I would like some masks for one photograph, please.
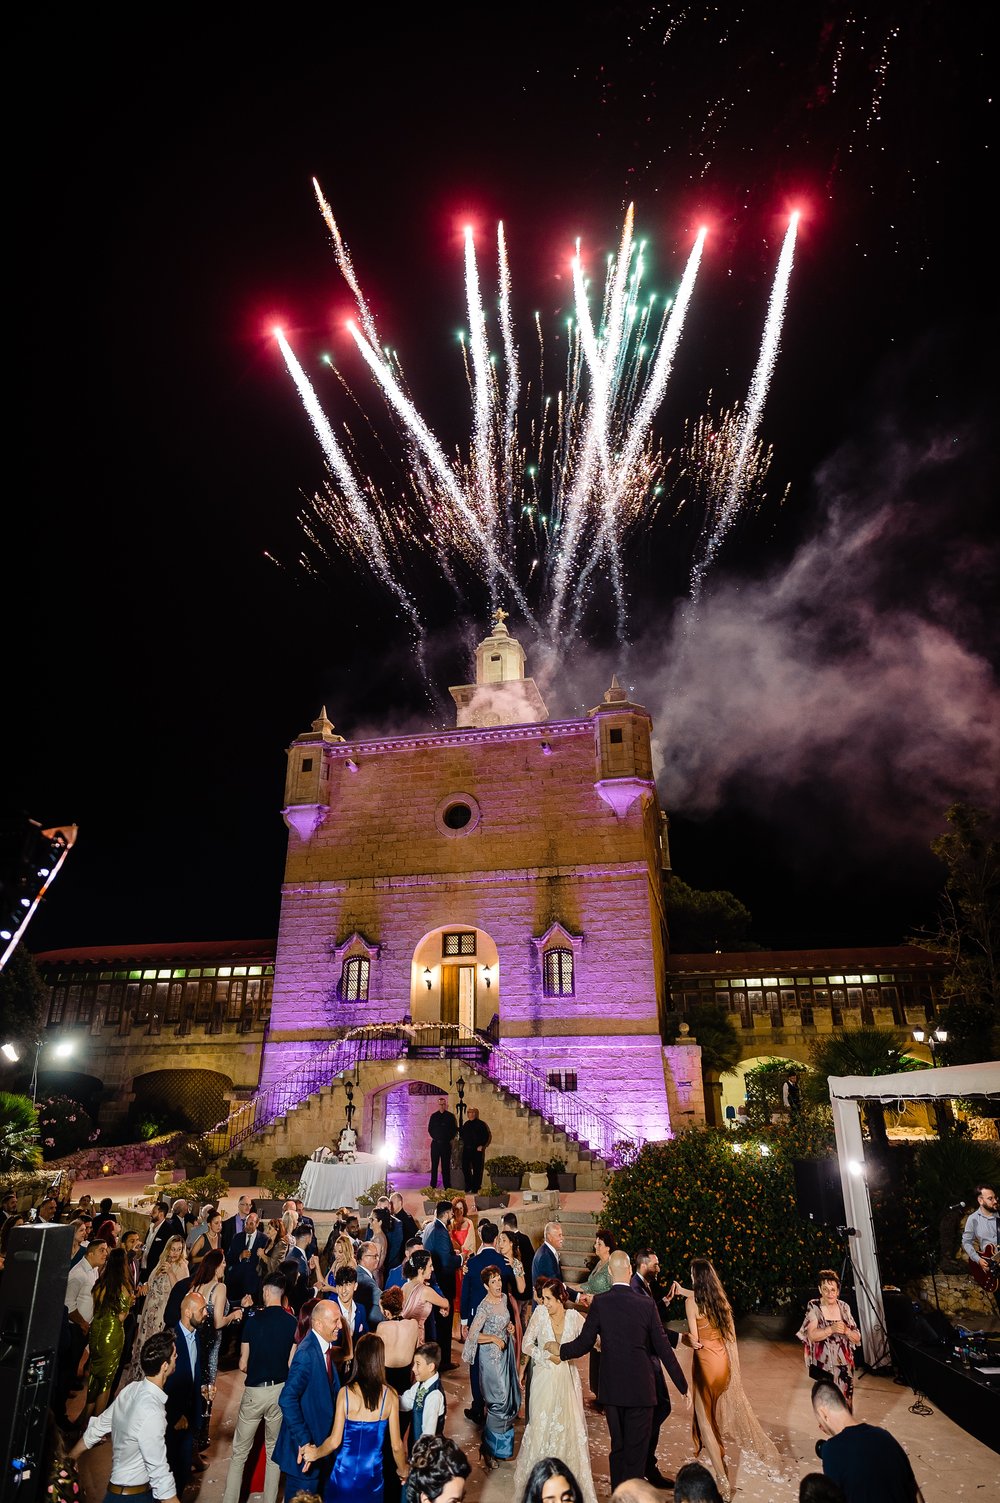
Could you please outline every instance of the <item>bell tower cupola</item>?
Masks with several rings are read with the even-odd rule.
[[[644,707],[631,700],[615,674],[601,704],[588,712],[594,723],[596,773],[595,790],[614,811],[618,820],[624,819],[633,803],[644,795],[652,795],[654,791],[650,735],[652,718]]]
[[[519,641],[511,636],[506,626],[508,614],[502,607],[493,612],[493,630],[476,647],[476,679],[474,684],[450,687],[450,692],[456,703],[458,727],[485,727],[497,725],[533,723],[548,719],[548,711],[535,681],[525,675],[525,652]]]
[[[303,840],[308,840],[323,822],[329,807],[330,769],[325,749],[329,745],[343,742],[344,738],[336,733],[323,705],[318,717],[312,722],[311,729],[298,736],[288,749],[284,808],[282,814],[285,824]]]

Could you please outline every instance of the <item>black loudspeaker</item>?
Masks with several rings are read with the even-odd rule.
[[[813,1160],[794,1160],[793,1165],[797,1211],[801,1216],[823,1225],[844,1226],[846,1221],[839,1166],[836,1158]]]
[[[918,1312],[913,1303],[901,1291],[884,1289],[882,1295],[886,1327],[890,1336],[898,1336],[913,1340],[916,1339],[916,1325]]]
[[[41,1223],[15,1228],[10,1237],[0,1289],[0,1447],[4,1464],[0,1473],[0,1497],[22,1503],[35,1503],[45,1497],[49,1481],[45,1452],[47,1418],[61,1335],[65,1293],[73,1238],[71,1226]]]

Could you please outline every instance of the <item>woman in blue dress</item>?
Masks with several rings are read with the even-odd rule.
[[[401,1481],[407,1481],[408,1464],[400,1433],[398,1395],[386,1383],[383,1342],[376,1334],[365,1334],[356,1344],[353,1380],[339,1390],[331,1435],[319,1446],[308,1444],[299,1449],[299,1466],[305,1468],[335,1451],[334,1465],[324,1496],[324,1503],[382,1503],[384,1492],[383,1449],[387,1431],[393,1456]]]
[[[487,1413],[480,1455],[484,1470],[491,1471],[499,1461],[513,1456],[514,1422],[520,1407],[520,1392],[515,1345],[515,1329],[503,1287],[503,1275],[498,1265],[491,1265],[482,1270],[481,1277],[488,1291],[476,1311],[463,1352],[463,1359],[471,1368],[478,1351],[480,1385]]]

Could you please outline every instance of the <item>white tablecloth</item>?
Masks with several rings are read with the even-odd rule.
[[[322,1164],[309,1160],[304,1167],[298,1193],[305,1203],[306,1210],[329,1210],[345,1206],[356,1206],[358,1196],[366,1191],[375,1183],[385,1178],[385,1164],[377,1155],[358,1153],[355,1164]]]

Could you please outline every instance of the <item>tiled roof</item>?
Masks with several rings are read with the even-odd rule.
[[[38,966],[143,966],[171,962],[180,964],[252,959],[273,962],[276,949],[276,939],[261,940],[197,941],[168,943],[98,946],[62,949],[36,953],[33,957]]]
[[[918,946],[901,945],[850,949],[772,950],[695,954],[673,954],[669,957],[668,972],[671,976],[702,974],[748,973],[789,974],[806,971],[884,971],[891,968],[930,969],[943,966],[942,958]]]

